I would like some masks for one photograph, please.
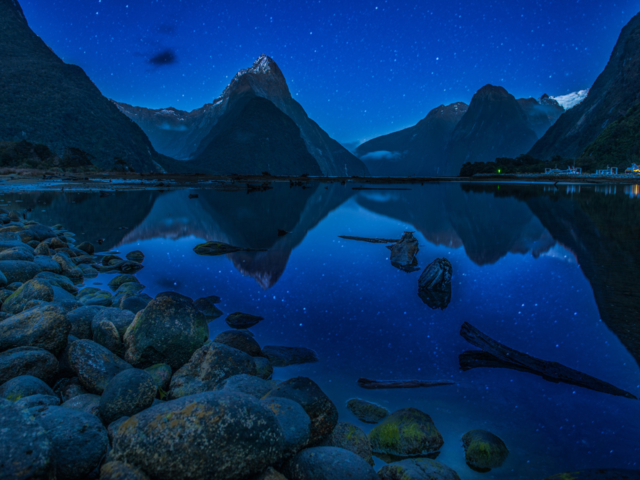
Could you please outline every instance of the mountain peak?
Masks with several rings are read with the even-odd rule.
[[[488,84],[483,87],[477,91],[474,97],[478,97],[480,98],[484,97],[507,96],[511,96],[506,89],[500,86],[496,86]]]
[[[274,60],[266,54],[261,54],[254,62],[251,67],[239,70],[217,100],[223,99],[231,94],[231,92],[238,89],[249,88],[254,90],[258,95],[266,98],[277,97],[283,97],[287,98],[291,96],[284,75]]]

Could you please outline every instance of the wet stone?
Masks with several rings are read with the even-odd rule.
[[[369,439],[364,431],[358,427],[348,422],[339,422],[329,436],[322,442],[320,446],[327,446],[343,448],[356,454],[362,458],[373,467],[374,463],[371,445]]]
[[[439,451],[444,443],[443,439],[430,416],[414,408],[405,408],[391,414],[369,432],[369,438],[374,452],[383,453],[400,456],[408,456],[425,455]]]
[[[93,318],[92,323],[92,329],[96,328],[101,322],[105,321],[113,324],[120,338],[124,337],[127,329],[133,322],[135,315],[129,311],[111,307],[102,308]]]
[[[137,295],[133,295],[122,299],[119,306],[122,310],[130,311],[135,314],[144,309],[148,305],[152,298],[146,294],[139,294]]]
[[[496,468],[502,465],[508,456],[509,452],[503,441],[497,436],[485,430],[477,429],[468,432],[463,435],[462,440],[465,451],[465,459],[467,464],[472,468],[479,471],[488,471],[493,468]]]
[[[135,251],[130,252],[125,256],[128,260],[140,263],[142,263],[145,257],[142,251],[137,250]]]
[[[348,400],[347,404],[348,410],[352,413],[361,421],[365,423],[376,424],[389,415],[389,411],[385,408],[376,404],[361,399],[356,398]]]
[[[13,378],[23,375],[30,375],[40,379],[48,384],[52,384],[58,372],[58,362],[55,356],[48,351],[40,348],[32,347],[18,347],[0,353],[0,384],[8,381]]]
[[[126,274],[121,274],[113,278],[108,282],[108,286],[114,291],[118,290],[121,285],[128,283],[140,283],[138,279],[134,275]]]
[[[14,378],[0,385],[0,397],[10,401],[14,402],[23,398],[38,394],[45,395],[55,395],[54,391],[45,383],[41,379],[28,375],[23,375]]]
[[[6,260],[4,261],[0,261],[0,272],[2,272],[6,278],[8,284],[16,282],[24,283],[30,280],[43,270],[42,268],[33,262],[17,260]]]

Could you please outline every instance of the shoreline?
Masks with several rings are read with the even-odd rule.
[[[290,176],[238,175],[168,174],[102,173],[88,175],[84,173],[72,173],[61,175],[46,175],[39,171],[26,171],[19,173],[0,175],[0,191],[5,190],[17,191],[58,190],[98,191],[103,190],[162,190],[185,189],[244,190],[260,191],[262,186],[274,183],[290,183],[297,187],[312,183],[332,184],[339,183],[356,187],[360,185],[414,185],[418,184],[452,182],[456,183],[523,184],[601,185],[608,184],[632,185],[640,183],[640,176],[619,175],[611,176],[580,175],[487,175],[468,177],[324,177]]]

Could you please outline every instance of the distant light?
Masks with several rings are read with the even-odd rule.
[[[501,173],[501,169],[498,169],[498,173]]]

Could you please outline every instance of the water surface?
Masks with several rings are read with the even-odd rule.
[[[273,190],[258,193],[210,191],[122,192],[104,198],[95,193],[49,192],[2,195],[2,204],[14,208],[32,208],[27,217],[49,225],[60,223],[76,234],[78,242],[103,240],[102,249],[125,253],[139,249],[145,253],[144,269],[137,274],[150,296],[171,289],[192,297],[220,295],[224,312],[242,311],[266,317],[253,331],[260,345],[306,346],[318,352],[319,363],[275,369],[277,381],[304,374],[318,383],[339,408],[341,418],[369,431],[372,426],[360,423],[344,406],[354,396],[378,403],[391,410],[412,406],[430,414],[446,441],[437,459],[457,470],[462,479],[539,479],[558,472],[586,468],[640,468],[640,402],[563,384],[514,370],[482,368],[461,372],[458,355],[474,348],[458,334],[465,320],[512,348],[580,370],[640,396],[640,202],[638,186],[603,187],[452,184],[413,186],[408,190],[354,190],[348,185],[316,185],[305,190],[277,184]],[[416,295],[419,272],[407,273],[391,266],[386,246],[339,239],[339,235],[397,238],[405,231],[413,231],[421,244],[418,259],[421,270],[437,257],[448,257],[454,268],[452,301],[446,310],[432,310]],[[490,430],[504,440],[511,453],[504,465],[487,473],[474,472],[465,464],[461,436],[474,427]],[[359,378],[453,380],[456,385],[425,389],[369,391],[356,386]],[[220,257],[197,257],[192,248],[209,239],[246,247],[267,248],[266,252],[239,253]],[[227,327],[222,317],[209,325],[212,337]],[[84,284],[107,283],[110,277],[101,276]],[[279,238],[278,228],[292,233]]]

